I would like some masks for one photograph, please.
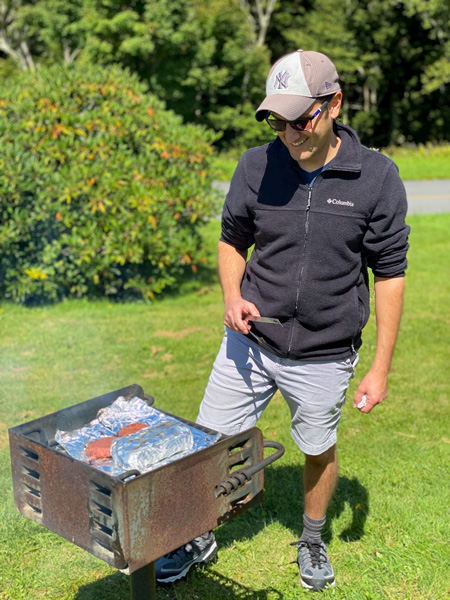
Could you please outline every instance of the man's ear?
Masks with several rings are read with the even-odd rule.
[[[329,107],[330,118],[336,119],[339,115],[342,103],[342,93],[343,92],[339,91],[334,94],[334,95],[330,102]]]

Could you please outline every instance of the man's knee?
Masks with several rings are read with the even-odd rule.
[[[329,464],[337,461],[336,448],[336,444],[331,447],[324,452],[318,455],[305,454],[306,463],[312,466],[323,467],[327,466]]]

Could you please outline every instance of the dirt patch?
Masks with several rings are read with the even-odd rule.
[[[40,413],[36,411],[30,410],[26,410],[21,412],[19,416],[21,420],[21,422],[24,421],[24,422],[32,420],[38,418],[40,415]]]
[[[175,339],[181,339],[189,335],[203,331],[203,328],[197,327],[191,327],[178,331],[174,331],[166,330],[155,332],[155,336],[168,338]]]

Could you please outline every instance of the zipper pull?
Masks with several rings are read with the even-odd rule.
[[[307,205],[306,209],[309,210],[310,208],[311,203],[312,187],[309,187],[308,194]]]

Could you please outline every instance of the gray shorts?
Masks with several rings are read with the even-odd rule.
[[[357,353],[350,358],[334,361],[300,361],[280,358],[262,349],[247,336],[227,329],[213,368],[199,412],[197,423],[215,430],[232,435],[254,426],[278,389],[288,404],[291,414],[291,435],[298,446],[305,454],[318,455],[326,451],[336,443],[336,433],[350,380],[353,376],[358,359]]]

